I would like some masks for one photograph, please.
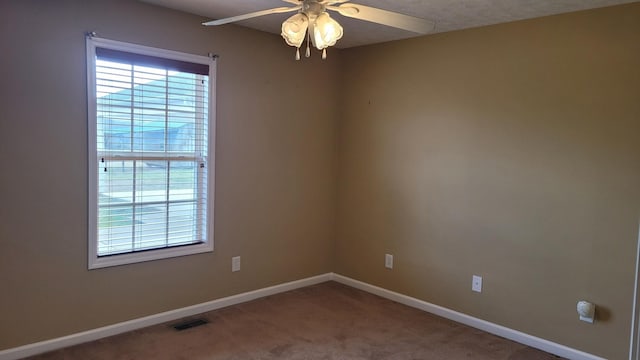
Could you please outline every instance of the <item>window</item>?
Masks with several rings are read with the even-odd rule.
[[[89,120],[89,269],[213,251],[213,222],[214,122],[211,110],[215,77],[215,59],[91,37],[87,37]]]

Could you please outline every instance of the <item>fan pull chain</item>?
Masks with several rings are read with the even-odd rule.
[[[300,50],[298,47],[296,50],[295,60],[299,61],[301,58],[300,54]]]
[[[323,49],[322,58],[324,61],[327,57],[327,52],[326,47],[325,49]]]
[[[309,58],[311,54],[310,51],[310,34],[311,33],[307,32],[307,44],[305,56],[308,58]]]

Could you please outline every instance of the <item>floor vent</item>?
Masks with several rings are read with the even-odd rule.
[[[181,331],[195,327],[207,324],[209,321],[203,318],[200,318],[196,319],[192,319],[178,323],[171,325],[176,331]]]

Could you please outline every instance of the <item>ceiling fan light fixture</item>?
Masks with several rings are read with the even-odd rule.
[[[309,20],[307,16],[303,13],[299,13],[292,16],[283,22],[281,35],[284,39],[288,45],[293,46],[299,48],[303,44],[309,25]]]
[[[332,19],[327,12],[323,12],[316,18],[314,23],[310,26],[311,38],[313,45],[319,50],[323,50],[330,46],[334,46],[343,35],[343,28],[336,20]]]

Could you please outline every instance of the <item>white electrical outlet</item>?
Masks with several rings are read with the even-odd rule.
[[[472,280],[472,291],[477,292],[482,292],[482,278],[481,276],[473,275]]]
[[[239,256],[235,256],[237,257],[232,257],[232,272],[235,272],[240,271],[241,267],[241,257]]]
[[[393,255],[389,254],[385,254],[385,267],[389,269],[392,269],[393,267]]]

